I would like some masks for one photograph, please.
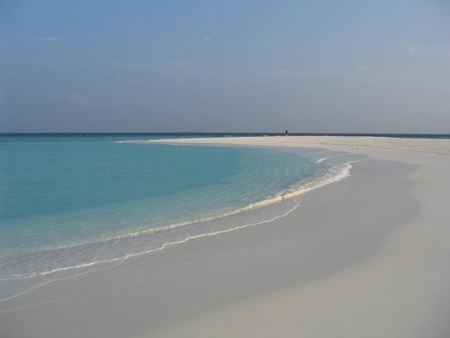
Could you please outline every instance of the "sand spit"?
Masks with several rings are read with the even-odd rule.
[[[450,199],[450,140],[400,139],[360,137],[293,137],[289,136],[204,139],[165,140],[160,143],[318,148],[368,155],[371,159],[352,164],[350,177],[294,198],[299,206],[284,216],[259,225],[206,237],[200,237],[126,262],[118,267],[48,284],[21,296],[0,303],[0,337],[9,337],[238,337],[450,337],[450,263],[448,208]]]

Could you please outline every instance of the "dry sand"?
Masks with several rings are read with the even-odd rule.
[[[349,178],[298,197],[299,207],[284,217],[259,225],[221,234],[191,240],[139,258],[131,259],[118,267],[48,284],[21,296],[0,303],[0,337],[246,337],[450,337],[450,178],[450,140],[398,139],[358,137],[290,137],[277,137],[177,140],[177,144],[191,143],[232,145],[321,148],[369,155],[372,159],[354,164]]]

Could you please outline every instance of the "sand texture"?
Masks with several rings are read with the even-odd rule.
[[[141,257],[130,259],[117,267],[62,281],[55,281],[17,297],[0,302],[0,338],[119,337],[418,337],[450,338],[450,140],[401,139],[358,137],[288,137],[287,136],[176,140],[176,144],[230,145],[272,147],[306,147],[368,155],[368,159],[353,164],[350,177],[297,197],[298,206],[285,215],[261,224],[219,234],[193,239]]]

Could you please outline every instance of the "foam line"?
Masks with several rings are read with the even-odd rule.
[[[341,181],[350,175],[350,171],[352,167],[351,163],[363,161],[367,159],[362,159],[344,163],[330,169],[326,175],[320,178],[302,185],[299,189],[288,191],[275,197],[251,204],[243,208],[218,216],[207,218],[193,222],[186,222],[159,228],[156,231],[168,229],[190,224],[208,221],[236,214],[245,211],[247,211],[265,206],[295,197],[332,183]],[[127,254],[125,256],[109,259],[80,264],[73,266],[63,267],[41,272],[36,272],[26,275],[20,274],[16,274],[6,279],[0,279],[0,281],[4,281],[21,280],[50,275],[55,273],[91,267],[96,265],[109,263],[122,262],[131,258],[163,250],[168,247],[204,237],[208,237],[226,233],[250,227],[272,222],[278,219],[285,217],[299,207],[297,201],[295,206],[284,214],[259,222],[246,224],[231,228],[210,233],[206,233],[189,237],[184,239],[172,242],[167,242],[156,248],[137,253]],[[81,275],[89,272],[84,272],[66,278],[54,279],[48,280],[21,293],[4,299],[0,299],[1,302],[24,294],[30,291],[46,284],[52,281],[71,278]],[[115,238],[131,237],[146,233],[155,232],[154,228],[148,231],[123,235]]]

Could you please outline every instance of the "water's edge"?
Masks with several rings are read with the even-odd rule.
[[[334,158],[340,158],[335,162],[322,168],[314,177],[293,186],[278,195],[223,214],[190,222],[173,224],[160,229],[150,229],[145,232],[132,233],[102,242],[84,244],[60,249],[67,256],[79,255],[80,263],[75,265],[58,267],[53,269],[33,272],[25,275],[21,274],[12,274],[0,280],[0,301],[10,299],[26,293],[52,281],[72,278],[83,274],[116,266],[130,258],[148,254],[198,238],[212,236],[249,227],[272,222],[287,215],[300,206],[295,197],[330,184],[341,181],[350,175],[351,163],[362,159],[342,154],[315,149],[310,154],[318,166]],[[98,257],[83,257],[87,245],[96,245],[99,250],[107,252],[110,247],[123,248],[122,255]],[[171,235],[170,240],[165,241],[166,237],[161,236],[162,241],[158,245],[150,246],[146,245],[156,236],[160,236],[163,232]],[[53,257],[53,252],[48,252],[48,258]],[[45,251],[40,259],[46,260]],[[287,149],[279,148],[280,151],[293,151]],[[199,225],[208,223],[207,227]]]

